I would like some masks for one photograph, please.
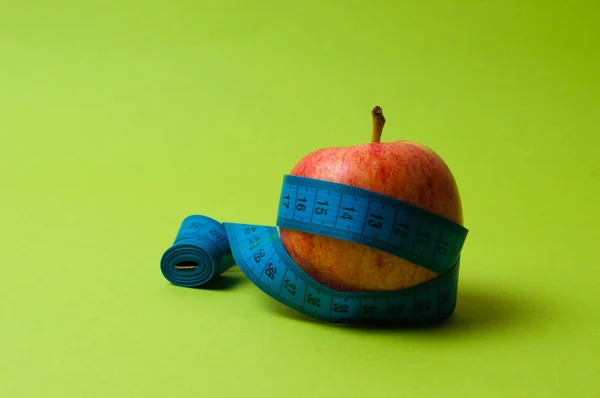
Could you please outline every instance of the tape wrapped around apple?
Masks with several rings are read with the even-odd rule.
[[[353,186],[369,190],[401,200],[463,225],[462,207],[459,193],[455,179],[448,166],[439,155],[430,148],[416,142],[405,140],[379,142],[385,122],[381,107],[377,106],[371,111],[373,123],[371,142],[347,147],[332,147],[317,150],[306,155],[296,164],[289,174],[297,176],[324,180]],[[403,289],[434,279],[438,274],[421,266],[387,253],[355,243],[333,238],[284,228],[280,228],[280,235],[283,245],[297,265],[318,282],[337,291],[385,291]]]

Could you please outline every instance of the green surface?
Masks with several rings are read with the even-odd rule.
[[[0,236],[3,270],[0,291],[0,397],[183,397],[194,396],[331,397],[468,396],[487,397],[598,396],[600,360],[598,212],[600,125],[599,6],[581,2],[462,1],[388,2],[96,1],[19,2],[0,1]],[[326,326],[292,314],[256,288],[236,268],[212,291],[173,287],[160,275],[159,260],[186,215],[199,212],[220,220],[274,225],[282,177],[303,155],[318,148],[359,144],[370,140],[370,108],[381,104],[388,120],[382,140],[411,139],[431,146],[448,162],[458,181],[469,235],[463,252],[457,312],[443,328],[420,330],[380,330]]]

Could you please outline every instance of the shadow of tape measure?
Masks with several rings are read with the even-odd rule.
[[[325,322],[346,324],[365,323],[421,324],[442,322],[452,314],[456,305],[460,256],[468,230],[444,218],[402,201],[370,191],[346,185],[306,178],[286,175],[283,181],[277,220],[277,226],[346,240],[372,247],[408,260],[439,273],[437,278],[412,287],[395,291],[375,292],[340,292],[322,285],[306,274],[290,257],[279,238],[278,228],[271,226],[242,224],[229,222],[221,223],[204,215],[191,215],[183,221],[172,246],[165,251],[161,259],[161,270],[165,278],[175,285],[188,287],[205,285],[236,264],[254,285],[281,303],[306,315]]]

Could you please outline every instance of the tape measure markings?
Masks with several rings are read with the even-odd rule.
[[[277,222],[277,226],[341,239],[369,246],[406,259],[441,274],[449,270],[456,263],[468,231],[460,225],[406,202],[363,189],[341,184],[301,177],[285,175],[282,187]]]
[[[346,198],[352,199],[355,203],[347,203],[341,209],[352,212],[357,212],[360,217],[361,228],[355,229],[354,227],[360,223],[347,222],[346,230],[352,229],[357,233],[369,235],[364,231],[367,225],[375,228],[384,228],[384,223],[378,222],[375,218],[390,220],[395,220],[395,226],[409,230],[417,230],[421,225],[420,221],[424,218],[436,219],[437,223],[445,223],[447,228],[453,228],[462,233],[466,236],[466,230],[460,226],[446,219],[428,212],[424,210],[393,198],[357,188],[335,183],[330,183],[325,181],[300,178],[293,176],[286,176],[284,179],[284,185],[282,196],[285,200],[287,196],[291,199],[289,192],[290,186],[295,187],[297,193],[300,186],[308,190],[308,185],[317,185],[330,184],[341,191],[358,191],[344,195],[337,192],[333,193],[328,187],[320,189],[321,193],[325,190],[327,191],[326,198],[334,195],[340,197],[340,201]],[[393,217],[388,217],[373,215],[375,209],[369,207],[374,203],[378,204],[384,212],[388,206],[390,211],[395,212]],[[352,221],[353,216],[346,212],[341,216],[337,214],[339,211],[336,207],[333,212],[340,217],[335,216],[333,226],[330,222],[328,225],[337,228],[337,224],[339,220],[343,219]],[[415,220],[418,225],[406,225],[407,217],[408,213],[400,207],[405,207],[414,212],[416,217],[408,224],[413,224]],[[299,206],[306,206],[297,202],[308,198],[297,198],[296,192],[296,202],[294,208],[294,215],[290,218],[299,221],[306,221],[303,216],[296,218],[295,209]],[[395,235],[403,237],[406,235],[409,245],[414,241],[416,234],[404,233],[399,232]],[[357,192],[361,195],[370,196],[379,196],[382,197],[369,200],[357,197]],[[392,223],[388,223],[386,228],[391,238],[393,231],[391,227]],[[389,238],[382,239],[375,229],[370,230],[375,231],[375,235],[369,236],[383,240],[389,240]],[[375,216],[366,223],[367,219],[363,216],[368,213]],[[280,217],[290,219],[285,211],[279,213]],[[327,211],[320,208],[315,212],[327,215]],[[328,202],[322,198],[320,204],[324,205]],[[389,203],[380,203],[376,200],[380,198],[382,202],[391,202]],[[428,231],[423,231],[422,235],[428,235]],[[321,225],[325,225],[325,219],[321,221]],[[460,246],[456,251],[460,252]],[[381,227],[376,226],[382,223]],[[357,206],[360,210],[355,210]]]
[[[342,292],[330,289],[318,283],[297,266],[289,256],[278,237],[277,228],[244,224],[224,223],[231,245],[233,256],[237,259],[239,267],[256,286],[280,302],[311,317],[325,321],[338,323],[370,321],[397,322],[406,322],[415,323],[440,320],[450,315],[454,309],[456,294],[456,290],[452,288],[452,275],[458,272],[458,264],[451,272],[416,287],[389,292]],[[255,228],[254,234],[244,232],[250,228]],[[262,238],[258,241],[250,239],[257,236]]]

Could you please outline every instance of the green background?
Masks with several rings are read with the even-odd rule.
[[[177,397],[200,396],[326,397],[523,396],[598,396],[600,360],[598,214],[600,124],[599,7],[592,2],[454,1],[295,1],[30,1],[0,1],[0,229],[2,280],[0,291],[0,397]],[[321,147],[357,145],[370,140],[370,108],[381,105],[388,121],[382,140],[410,139],[430,146],[446,160],[458,181],[469,235],[463,253],[457,311],[443,327],[421,330],[346,328],[318,324],[287,310],[252,285],[236,267],[211,291],[170,286],[159,271],[159,258],[172,242],[183,217],[196,212],[224,221],[274,225],[282,177],[302,156]]]

